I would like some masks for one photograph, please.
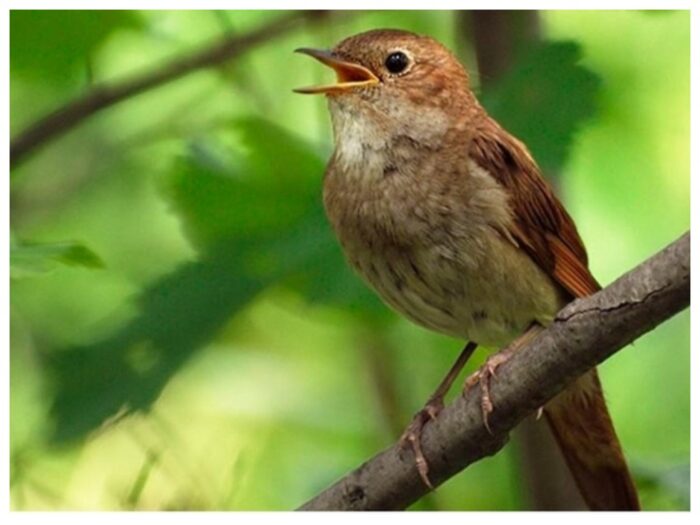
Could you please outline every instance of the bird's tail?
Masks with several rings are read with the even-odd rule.
[[[640,510],[637,492],[608,412],[596,370],[595,369],[580,378],[546,406],[545,411],[548,421],[565,459],[588,506],[593,510]]]

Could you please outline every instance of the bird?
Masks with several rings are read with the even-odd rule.
[[[484,421],[493,409],[488,392],[488,380],[505,360],[552,322],[559,310],[572,300],[595,293],[601,287],[589,270],[587,252],[574,222],[545,179],[526,145],[499,125],[480,104],[471,87],[469,74],[452,52],[432,37],[397,29],[376,29],[347,37],[330,50],[299,47],[296,51],[314,58],[335,71],[336,82],[295,89],[297,93],[326,95],[335,145],[323,178],[323,205],[349,266],[394,310],[424,328],[467,341],[456,362],[405,431],[400,442],[412,446],[420,476],[431,487],[428,465],[420,446],[421,430],[443,410],[445,395],[478,345],[493,349],[507,347],[507,351],[493,355],[465,385],[482,384]],[[593,368],[543,407],[546,419],[587,506],[592,510],[640,510],[637,491],[606,405],[597,371]]]

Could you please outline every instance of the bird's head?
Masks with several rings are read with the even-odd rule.
[[[376,132],[389,129],[394,133],[440,133],[459,115],[464,113],[461,107],[472,100],[467,72],[450,51],[434,39],[405,31],[384,29],[365,32],[345,39],[331,50],[300,48],[297,52],[312,56],[335,71],[337,81],[328,84],[295,89],[300,94],[325,94],[328,98],[337,141],[349,133],[366,133],[372,130],[358,128],[371,128]],[[421,132],[422,125],[427,127]]]

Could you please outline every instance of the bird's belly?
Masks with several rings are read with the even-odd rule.
[[[384,246],[380,249],[370,249],[367,245],[346,251],[349,261],[363,277],[392,308],[422,326],[451,336],[470,340],[486,346],[502,347],[517,337],[533,322],[548,324],[563,303],[560,293],[549,277],[525,254],[492,230],[490,235],[477,239],[467,239],[460,245],[447,247],[438,245],[403,248]]]

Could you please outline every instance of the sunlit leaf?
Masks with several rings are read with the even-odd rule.
[[[97,254],[84,245],[76,242],[63,242],[57,243],[11,244],[10,263],[11,277],[14,279],[32,276],[49,272],[61,265],[74,266],[80,266],[93,269],[104,267],[103,263]]]

